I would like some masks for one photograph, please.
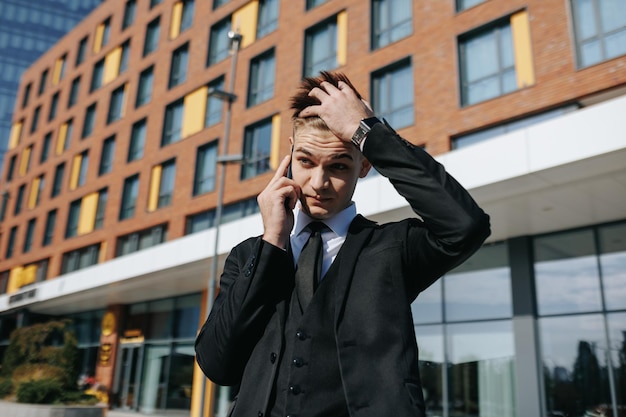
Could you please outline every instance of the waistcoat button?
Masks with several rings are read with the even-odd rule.
[[[293,364],[298,368],[303,366],[304,364],[304,360],[302,358],[298,357],[297,357],[293,359]]]
[[[299,386],[297,385],[293,385],[289,387],[289,391],[294,395],[297,395],[301,393],[301,390]]]
[[[277,354],[273,352],[270,355],[270,361],[273,365],[275,363],[277,358]]]
[[[296,337],[300,340],[302,341],[306,339],[307,337],[306,333],[304,331],[300,330],[299,329],[296,333]]]

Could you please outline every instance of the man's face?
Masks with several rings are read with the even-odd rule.
[[[293,146],[292,161],[293,180],[300,186],[302,191],[300,201],[304,212],[314,219],[322,220],[330,218],[350,205],[358,178],[363,177],[369,172],[370,164],[353,144],[342,141],[331,133],[317,129],[307,125],[298,128],[291,141]]]

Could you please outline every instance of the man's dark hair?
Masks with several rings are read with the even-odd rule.
[[[290,100],[290,107],[293,111],[292,119],[300,118],[299,113],[307,107],[320,104],[319,100],[313,97],[309,96],[309,92],[316,87],[323,89],[320,84],[325,81],[338,88],[339,81],[343,81],[345,83],[355,92],[359,99],[361,99],[361,95],[359,93],[345,74],[340,72],[335,72],[321,71],[319,76],[315,77],[307,77],[303,78],[295,95],[292,96]]]

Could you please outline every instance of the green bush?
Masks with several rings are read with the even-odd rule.
[[[16,393],[17,401],[21,403],[48,404],[61,402],[63,390],[62,384],[58,380],[52,379],[41,379],[39,380],[35,380],[23,382],[19,384]]]
[[[81,405],[94,405],[98,403],[98,399],[93,395],[87,394],[83,392],[79,391],[70,391],[63,393],[62,401],[64,404]]]
[[[9,378],[0,378],[0,399],[6,397],[12,393],[13,387],[13,383],[11,379]]]

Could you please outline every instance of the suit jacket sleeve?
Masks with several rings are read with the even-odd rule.
[[[266,243],[260,238],[252,238],[243,242],[233,249],[227,258],[220,281],[220,291],[208,318],[197,336],[195,346],[197,362],[207,377],[221,385],[234,385],[240,382],[245,365],[254,347],[260,338],[275,308],[276,303],[286,291],[290,292],[293,287],[293,262],[288,252]]]
[[[385,123],[379,123],[374,126],[364,144],[363,153],[378,172],[388,178],[398,193],[404,197],[422,221],[417,220],[410,221],[405,242],[405,256],[407,275],[406,283],[409,296],[413,299],[423,290],[448,271],[463,262],[481,246],[490,233],[489,217],[476,203],[470,195],[441,165],[422,149],[411,144],[403,139]]]

